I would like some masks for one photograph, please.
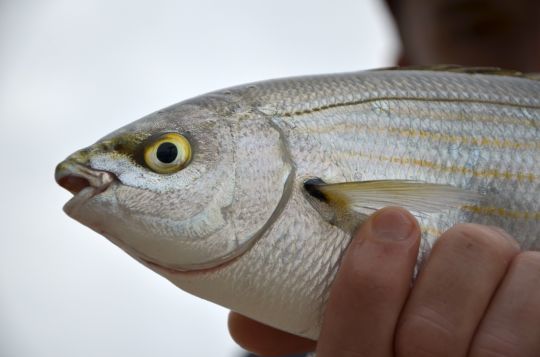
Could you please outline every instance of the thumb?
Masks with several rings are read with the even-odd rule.
[[[420,239],[420,230],[416,219],[404,209],[392,207],[379,210],[366,221],[355,235],[342,260],[340,268],[332,286],[325,312],[317,349],[317,357],[338,356],[358,356],[362,355],[376,357],[393,355],[394,330],[400,313],[409,292],[411,280],[416,261]]]

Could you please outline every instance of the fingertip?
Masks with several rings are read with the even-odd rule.
[[[402,241],[406,244],[413,243],[419,243],[421,235],[421,231],[420,226],[417,220],[410,212],[403,208],[395,206],[391,206],[380,209],[373,214],[354,232],[352,245],[361,245],[363,241],[370,241],[384,243],[398,242]]]
[[[238,345],[247,350],[253,352],[257,351],[257,347],[261,345],[261,341],[264,342],[264,337],[266,334],[263,329],[261,339],[261,325],[258,323],[240,314],[230,311],[228,318],[228,326],[229,332],[232,338]]]
[[[392,351],[394,328],[409,292],[420,241],[420,229],[417,221],[408,211],[398,207],[389,207],[380,210],[368,218],[366,222],[360,227],[342,259],[335,281],[332,285],[319,340],[318,353],[322,356],[331,356],[342,355],[344,350],[351,354],[368,356],[391,355]]]
[[[243,316],[232,311],[229,312],[227,324],[229,332],[232,338],[238,345],[243,346],[243,341],[245,337],[245,323],[241,320],[243,320]]]
[[[520,251],[519,243],[507,233],[498,227],[489,226],[473,223],[458,223],[442,234],[435,244],[431,254],[438,254],[439,250],[446,251],[449,249],[462,251],[456,258],[464,258],[468,255],[477,262],[481,255],[487,255],[487,258],[502,262],[509,263]]]
[[[419,225],[415,217],[408,211],[400,207],[388,207],[380,210],[374,214],[371,220],[371,227],[374,239],[383,240],[398,241],[418,236],[420,232]]]
[[[354,280],[362,279],[355,274],[375,265],[365,266],[366,259],[374,260],[374,263],[381,264],[385,267],[389,265],[385,261],[400,262],[414,269],[421,238],[421,232],[419,224],[415,217],[408,210],[394,206],[389,206],[376,212],[369,217],[357,231],[340,264],[341,275],[347,278],[343,281],[348,284],[350,279]]]
[[[512,236],[510,234],[500,227],[496,226],[488,226],[489,228],[497,234],[503,239],[511,245],[516,251],[520,251],[521,249],[519,242]]]

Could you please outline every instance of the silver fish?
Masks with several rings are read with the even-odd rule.
[[[56,181],[75,194],[64,208],[68,215],[111,240],[131,256],[185,290],[274,327],[309,338],[317,338],[328,291],[354,228],[372,211],[388,205],[400,205],[413,211],[420,221],[423,233],[418,265],[424,259],[439,234],[457,222],[473,222],[501,226],[520,241],[522,249],[540,250],[540,82],[531,76],[491,69],[438,68],[427,70],[383,70],[271,80],[218,91],[176,104],[133,122],[72,155],[56,167]]]

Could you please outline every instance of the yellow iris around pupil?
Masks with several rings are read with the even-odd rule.
[[[177,172],[187,166],[191,158],[191,147],[189,142],[183,135],[176,133],[166,133],[149,143],[144,149],[144,162],[154,172],[162,174],[169,174]]]

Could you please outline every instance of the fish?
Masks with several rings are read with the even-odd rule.
[[[469,68],[443,66],[428,68],[389,68],[348,73],[305,76],[263,81],[215,91],[167,107],[123,127],[69,156],[56,167],[55,181],[74,194],[63,209],[72,218],[99,233],[137,260],[181,289],[273,327],[307,338],[317,339],[330,287],[355,229],[375,210],[391,205],[405,207],[417,217],[423,234],[416,269],[420,269],[440,234],[458,222],[473,222],[501,227],[515,237],[523,250],[540,250],[540,83],[538,76],[493,68]]]

